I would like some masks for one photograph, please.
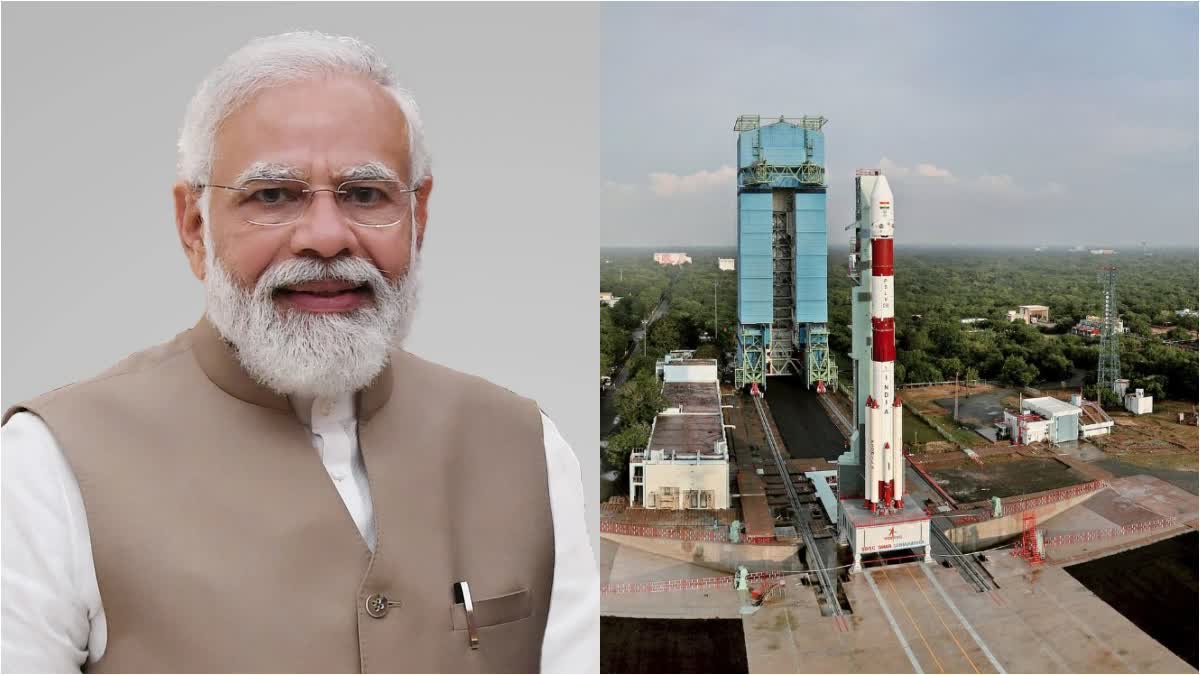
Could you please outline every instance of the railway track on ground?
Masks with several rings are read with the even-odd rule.
[[[829,398],[830,395],[819,395],[818,400],[822,406],[829,414],[835,425],[845,438],[849,439],[852,434],[852,430],[853,426],[845,414],[834,401]]]
[[[809,553],[813,568],[811,572],[816,576],[825,599],[835,618],[844,614],[837,597],[836,577],[831,577],[821,556],[807,519],[804,515],[803,505],[800,501],[781,451],[776,442],[760,397],[752,396],[759,419],[762,425],[773,460],[777,467],[783,480],[792,512],[792,521],[802,538]]]
[[[993,580],[982,568],[981,564],[975,560],[973,555],[963,554],[961,550],[944,534],[943,529],[947,529],[953,526],[949,519],[942,516],[931,518],[930,531],[932,538],[931,546],[935,557],[940,556],[950,561],[960,572],[967,582],[979,592],[989,592],[997,588]]]

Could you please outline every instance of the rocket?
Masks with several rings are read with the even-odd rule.
[[[871,385],[864,417],[866,421],[865,505],[873,511],[903,508],[905,466],[902,447],[902,406],[895,388],[894,366],[896,349],[895,343],[893,255],[894,216],[891,190],[885,176],[880,175],[869,199],[871,262]]]

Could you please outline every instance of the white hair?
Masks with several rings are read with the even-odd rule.
[[[205,293],[207,314],[222,337],[234,346],[238,361],[252,378],[272,390],[287,396],[333,397],[360,390],[370,384],[389,361],[390,351],[405,341],[416,311],[420,285],[420,258],[414,243],[406,272],[395,283],[388,281],[376,266],[364,258],[340,257],[329,261],[313,258],[293,258],[267,268],[252,289],[244,289],[230,274],[216,254],[210,228],[205,225],[206,257]],[[276,290],[290,285],[333,279],[369,286],[374,302],[347,313],[313,313],[278,309],[273,301]]]
[[[415,186],[427,177],[431,166],[418,106],[411,93],[400,85],[389,67],[370,46],[352,37],[325,34],[314,31],[301,31],[256,38],[232,54],[205,79],[188,105],[178,143],[178,172],[180,179],[194,187],[210,182],[214,159],[216,132],[227,117],[257,94],[267,88],[339,74],[364,77],[382,86],[396,101],[405,117],[408,133],[410,160],[410,182]],[[201,202],[207,202],[207,190]]]

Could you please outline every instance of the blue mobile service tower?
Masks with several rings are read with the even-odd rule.
[[[824,117],[781,118],[764,123],[758,115],[740,115],[736,121],[738,164],[738,338],[735,385],[740,387],[756,383],[762,389],[769,375],[802,375],[809,387],[837,386],[837,367],[829,351],[829,332],[827,328],[827,258],[826,187],[824,163]]]

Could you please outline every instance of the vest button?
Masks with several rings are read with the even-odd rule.
[[[392,601],[384,595],[376,593],[368,596],[365,602],[365,608],[369,616],[376,618],[381,618],[385,617],[392,606],[399,606],[399,602]]]

